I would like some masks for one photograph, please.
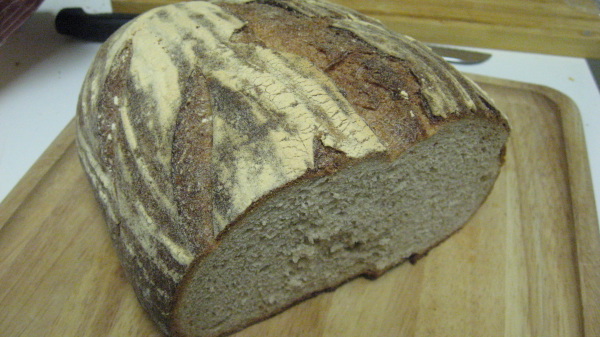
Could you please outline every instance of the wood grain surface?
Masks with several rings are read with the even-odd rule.
[[[574,104],[566,97],[548,88],[490,78],[476,77],[509,117],[513,131],[508,145],[506,161],[492,194],[464,229],[436,248],[415,265],[403,264],[374,281],[358,278],[333,292],[325,293],[293,307],[281,314],[239,332],[236,336],[348,336],[600,336],[600,239],[581,122]],[[0,206],[0,336],[156,336],[160,335],[138,304],[115,255],[101,213],[78,161],[74,139],[74,123],[70,123]]]
[[[390,29],[412,36],[417,39],[426,42],[522,51],[591,58],[600,58],[600,10],[596,7],[594,0],[493,0],[380,0],[371,1],[352,0],[329,0],[357,10],[380,20]],[[114,12],[139,13],[158,6],[181,1],[182,0],[111,0]]]

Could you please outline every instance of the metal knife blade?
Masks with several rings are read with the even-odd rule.
[[[467,50],[446,47],[435,45],[428,44],[429,47],[437,54],[443,57],[447,62],[457,64],[476,64],[484,62],[491,58],[491,54]]]

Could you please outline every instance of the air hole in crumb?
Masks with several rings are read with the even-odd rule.
[[[364,246],[364,242],[358,241],[353,243],[349,246],[344,247],[345,250],[348,251],[353,251],[360,250],[361,247]]]

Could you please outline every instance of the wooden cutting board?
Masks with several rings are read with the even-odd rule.
[[[295,306],[281,314],[240,332],[235,336],[305,336],[309,337],[336,336],[519,336],[600,336],[600,240],[581,121],[575,105],[565,96],[548,88],[478,76],[477,79],[509,117],[513,130],[508,146],[505,165],[489,198],[464,229],[436,248],[415,265],[403,264],[374,281],[359,278],[330,293],[325,293]],[[78,161],[74,139],[74,123],[70,123],[0,206],[0,336],[159,336],[158,332],[139,306],[115,255],[98,206]]]

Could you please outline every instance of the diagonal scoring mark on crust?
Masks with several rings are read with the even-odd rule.
[[[193,50],[202,62],[197,64],[210,83],[211,97],[233,100],[235,104],[214,100],[213,105],[213,152],[213,166],[215,171],[217,194],[213,211],[214,233],[215,237],[249,206],[268,192],[297,178],[313,167],[313,138],[320,137],[324,144],[343,152],[350,157],[357,158],[373,153],[385,151],[385,147],[341,94],[333,82],[311,63],[295,55],[275,52],[257,45],[230,42],[231,36],[245,24],[226,11],[211,3],[199,2],[160,9],[161,21],[153,20],[152,30],[173,30],[187,37],[183,43],[194,41]],[[152,49],[155,44],[146,43],[146,56],[156,52]],[[257,146],[270,149],[269,153],[257,151]]]

